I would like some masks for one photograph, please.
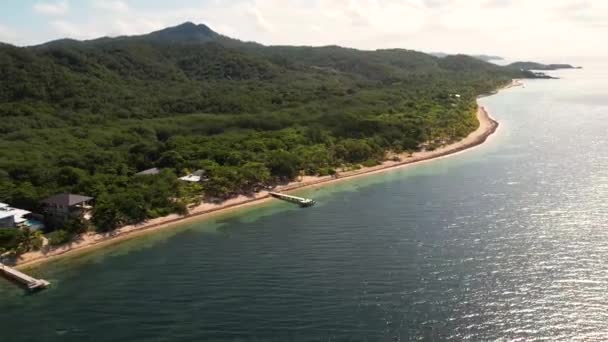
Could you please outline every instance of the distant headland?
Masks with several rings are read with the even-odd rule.
[[[528,71],[531,70],[550,71],[564,69],[583,69],[579,66],[574,66],[570,64],[544,64],[535,62],[523,61],[519,61],[507,65],[507,67],[515,69]]]

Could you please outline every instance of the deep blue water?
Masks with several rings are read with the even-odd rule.
[[[28,297],[6,282],[0,282],[0,341],[364,341],[540,339],[551,340],[608,340],[608,152],[607,145],[608,119],[608,74],[600,68],[559,72],[561,80],[527,81],[525,88],[511,89],[481,101],[501,124],[499,131],[483,146],[456,156],[379,175],[349,181],[330,187],[301,192],[316,199],[319,206],[302,210],[283,203],[262,206],[153,235],[106,249],[51,263],[31,272],[54,282],[51,289]]]

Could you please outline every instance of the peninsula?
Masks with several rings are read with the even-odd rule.
[[[507,65],[507,67],[519,70],[525,70],[530,71],[528,70],[550,71],[564,69],[580,69],[583,67],[576,67],[572,65],[568,64],[545,64],[534,62],[515,62]]]

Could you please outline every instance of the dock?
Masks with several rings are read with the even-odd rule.
[[[276,198],[292,203],[297,204],[302,207],[309,207],[313,206],[316,202],[312,199],[303,198],[284,194],[275,192],[270,192],[269,195]]]
[[[20,284],[24,286],[31,291],[39,290],[47,288],[51,283],[43,279],[37,279],[23,273],[15,269],[0,263],[0,271],[3,275]]]

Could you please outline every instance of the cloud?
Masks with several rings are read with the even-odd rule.
[[[75,38],[79,37],[78,36],[77,32],[81,31],[77,26],[67,21],[63,20],[53,20],[50,24],[54,29],[65,37]]]
[[[354,1],[351,1],[348,6],[344,11],[344,15],[348,17],[350,21],[353,26],[369,26],[371,23],[368,17],[365,12],[367,8],[366,8],[365,4],[358,3]]]
[[[42,14],[49,15],[53,15],[53,16],[66,14],[69,10],[69,6],[66,0],[61,1],[53,2],[40,2],[36,3],[33,7],[34,11]]]
[[[450,0],[423,0],[422,2],[426,7],[433,8],[439,8],[444,7],[448,5],[453,1]]]
[[[146,17],[134,17],[130,18],[125,16],[115,18],[110,22],[109,22],[104,35],[114,36],[123,35],[128,35],[148,33],[157,30],[164,28],[168,25],[163,20]]]
[[[265,31],[270,32],[274,31],[274,27],[264,16],[257,8],[253,7],[250,10],[255,19],[255,21],[258,27]]]
[[[105,30],[101,28],[95,23],[76,23],[72,21],[61,19],[53,20],[49,23],[50,26],[59,36],[54,37],[53,39],[67,38],[76,39],[89,39],[98,38],[102,36],[106,35]]]
[[[486,2],[482,4],[483,9],[484,8],[506,8],[513,5],[513,0],[487,0]]]
[[[593,42],[601,41],[608,31],[608,2],[583,2],[579,0],[320,0],[217,0],[191,1],[189,5],[176,6],[163,3],[150,7],[147,2],[130,2],[126,0],[87,0],[79,3],[78,12],[74,10],[68,13],[68,0],[39,0],[47,2],[36,4],[37,12],[56,15],[65,14],[60,18],[54,17],[48,23],[50,30],[34,30],[28,39],[40,42],[65,36],[88,39],[107,35],[111,36],[141,34],[189,21],[206,24],[220,33],[244,40],[256,41],[267,45],[339,45],[365,49],[388,48],[405,48],[426,51],[439,51],[473,53],[487,53],[531,57],[545,54],[562,55],[573,53],[592,54],[608,53],[608,49],[599,49]]]
[[[115,12],[127,12],[129,11],[129,7],[127,3],[123,1],[117,0],[111,0],[107,1],[101,0],[97,0],[93,2],[93,7],[104,10]]]
[[[15,31],[7,27],[0,25],[0,42],[14,42],[18,35]]]
[[[556,20],[565,21],[571,24],[571,25],[583,28],[604,28],[608,27],[608,4],[604,3],[594,3],[574,2],[564,4],[556,8],[554,12]]]

